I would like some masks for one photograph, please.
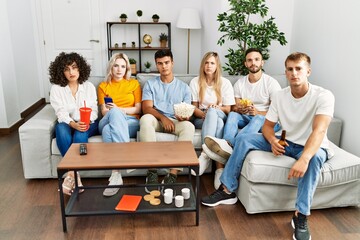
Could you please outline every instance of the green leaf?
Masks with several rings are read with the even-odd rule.
[[[245,75],[249,72],[244,65],[245,57],[244,55],[246,50],[251,47],[261,48],[263,53],[264,60],[267,60],[270,56],[268,49],[272,41],[276,41],[285,46],[287,42],[284,33],[279,31],[277,26],[272,16],[266,19],[268,12],[268,8],[265,3],[265,0],[228,0],[230,4],[230,8],[228,11],[218,14],[217,20],[220,24],[218,29],[220,33],[224,33],[218,40],[217,44],[221,46],[225,44],[226,41],[233,41],[237,42],[237,48],[233,49],[229,48],[225,57],[228,61],[222,69],[232,75],[236,75],[240,74]],[[256,19],[252,15],[260,16],[264,19],[262,23],[251,22],[250,19]]]

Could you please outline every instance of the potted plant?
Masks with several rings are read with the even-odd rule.
[[[160,47],[165,48],[166,48],[168,37],[169,36],[164,33],[162,33],[159,35]]]
[[[145,67],[145,72],[148,73],[152,70],[150,70],[151,64],[148,60],[147,63],[146,61],[144,65]]]
[[[136,14],[138,17],[138,22],[141,22],[141,18],[143,14],[142,10],[137,10]]]
[[[126,22],[127,20],[127,15],[124,13],[122,13],[119,17],[121,21],[122,22]]]
[[[153,15],[152,16],[153,22],[159,22],[159,17],[160,19],[159,15],[155,14]]]
[[[250,1],[238,0],[229,0],[230,8],[227,12],[220,13],[217,17],[217,21],[220,22],[219,31],[224,34],[219,38],[218,43],[221,47],[225,42],[225,40],[233,41],[236,42],[237,48],[228,48],[228,54],[224,56],[228,59],[228,63],[225,64],[224,69],[226,71],[231,75],[245,75],[249,72],[244,65],[245,56],[245,51],[249,48],[255,47],[262,49],[263,59],[266,60],[269,58],[269,50],[268,48],[273,40],[278,41],[281,45],[285,45],[287,42],[284,33],[279,31],[273,17],[266,19],[265,18],[268,12],[268,8],[265,3],[265,0]],[[251,15],[259,15],[262,19],[262,23],[259,22],[256,17],[251,17]],[[256,21],[251,21],[252,18]]]
[[[132,48],[135,48],[136,44],[135,46],[135,41],[132,41]]]
[[[126,42],[123,42],[122,44],[122,48],[126,48]]]
[[[116,42],[114,45],[115,48],[118,48],[119,46],[118,42],[117,44]]]
[[[133,58],[129,58],[129,61],[132,75],[135,75],[137,73],[136,64],[136,60]]]

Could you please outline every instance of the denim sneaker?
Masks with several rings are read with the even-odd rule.
[[[231,193],[229,194],[225,192],[223,187],[221,184],[219,188],[214,192],[208,196],[206,196],[201,199],[201,203],[204,205],[212,207],[222,204],[231,205],[236,203],[238,199],[235,193]]]
[[[154,185],[157,184],[158,184],[158,177],[157,170],[148,170],[147,172],[146,185],[145,190],[148,194],[149,193],[154,190],[159,190],[159,186]]]
[[[310,232],[308,228],[307,219],[306,215],[304,215],[299,212],[298,211],[298,216],[295,216],[295,213],[292,219],[291,224],[294,230],[293,239],[296,240],[311,240],[311,237]]]

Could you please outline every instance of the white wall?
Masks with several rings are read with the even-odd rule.
[[[7,128],[20,120],[20,113],[40,99],[42,95],[40,89],[41,81],[39,81],[39,74],[38,70],[39,64],[36,57],[35,44],[33,31],[33,27],[31,7],[31,2],[26,0],[0,0],[0,53],[0,69],[2,85],[0,89],[1,98],[5,99],[0,104],[4,104],[1,108],[5,113],[0,115],[0,128]]]
[[[293,34],[291,45],[291,51],[302,51],[308,53],[312,59],[312,74],[309,81],[332,91],[335,96],[335,116],[343,120],[343,129],[341,141],[341,147],[355,155],[360,156],[360,150],[357,138],[360,136],[360,126],[358,122],[360,118],[360,110],[357,98],[360,88],[360,79],[358,71],[360,51],[359,45],[360,41],[360,26],[359,28],[360,16],[358,13],[360,9],[360,1],[356,0],[349,0],[345,1],[337,0],[330,1],[326,0],[319,0],[315,1],[311,0],[296,0],[295,4]]]
[[[7,1],[3,0],[0,0],[0,55],[0,82],[1,80],[0,89],[0,108],[1,112],[0,119],[0,128],[6,128],[12,125],[18,121],[20,113],[19,106],[18,94],[17,85],[15,74],[15,70],[13,54],[12,47],[13,45],[10,32],[11,33],[9,26],[9,17],[8,13],[9,11]]]

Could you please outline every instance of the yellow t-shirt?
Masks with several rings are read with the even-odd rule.
[[[105,82],[100,83],[98,89],[98,101],[99,105],[104,104],[104,97],[110,97],[113,99],[113,103],[119,107],[125,108],[128,107],[134,107],[136,103],[141,103],[142,95],[141,88],[139,82],[135,79],[131,79],[127,80],[123,79],[117,82],[113,80],[109,83]],[[138,114],[133,116],[138,118],[141,116]]]

